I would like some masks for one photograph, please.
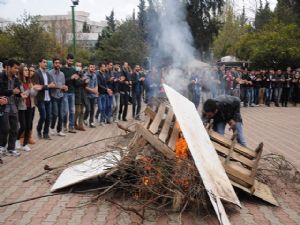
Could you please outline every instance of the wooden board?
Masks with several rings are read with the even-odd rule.
[[[166,119],[165,119],[163,127],[159,135],[159,139],[163,142],[166,142],[167,138],[168,138],[169,132],[171,125],[174,115],[174,114],[170,107],[169,110],[167,114]]]
[[[255,196],[262,200],[267,202],[275,206],[279,206],[278,202],[277,201],[274,197],[269,187],[266,185],[262,183],[255,180],[254,185],[254,190],[255,190],[253,194],[251,193],[251,189],[248,189],[241,185],[233,181],[231,181],[232,185],[250,194],[251,195]]]
[[[60,189],[82,182],[86,180],[92,179],[99,176],[103,175],[112,168],[116,165],[116,161],[121,159],[121,156],[119,152],[108,152],[99,157],[95,158],[96,159],[91,159],[80,164],[72,166],[64,170],[58,178],[55,183],[51,188],[51,192],[54,192]]]
[[[161,152],[168,158],[173,159],[176,157],[174,152],[163,143],[158,137],[154,135],[149,131],[142,126],[143,125],[137,124],[136,126],[136,130],[138,134],[142,135],[144,139],[148,141],[155,149]]]
[[[149,130],[154,134],[157,134],[159,126],[162,120],[164,113],[165,115],[166,106],[163,102],[159,107],[158,111],[153,121],[150,126]]]
[[[164,89],[169,100],[173,110],[188,145],[191,154],[202,179],[211,201],[217,216],[220,224],[226,225],[230,224],[229,220],[220,199],[233,203],[241,207],[239,200],[221,163],[212,143],[200,117],[193,103],[170,87],[164,84]]]

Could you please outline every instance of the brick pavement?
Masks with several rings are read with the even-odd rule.
[[[23,179],[36,175],[43,171],[43,165],[57,166],[74,159],[100,151],[105,148],[104,143],[94,144],[81,149],[70,152],[48,160],[43,161],[44,157],[91,141],[121,133],[114,124],[103,128],[99,127],[75,134],[70,134],[65,138],[55,137],[50,141],[39,141],[32,146],[33,150],[29,153],[24,153],[18,158],[4,157],[4,164],[0,166],[0,203],[6,203],[44,194],[48,194],[51,186],[47,180],[54,177],[45,177],[23,184]],[[64,194],[6,207],[0,209],[0,224],[11,225],[103,225],[133,225],[142,224],[139,218],[134,215],[129,215],[118,208],[106,202],[101,202],[96,205],[78,208],[73,208],[89,199],[88,195]],[[265,153],[274,152],[282,154],[300,169],[300,108],[274,108],[258,107],[242,109],[244,121],[246,138],[249,146],[254,148],[262,140],[265,144]],[[281,207],[273,207],[259,200],[241,196],[242,209],[237,212],[228,212],[232,225],[282,225],[300,225],[300,199],[298,195],[290,190],[282,191],[277,190],[276,195]],[[214,225],[218,223],[214,215],[196,215],[188,212],[183,214],[181,223],[177,214],[156,217],[153,213],[147,212],[147,220],[143,224],[148,225],[174,225],[178,224],[189,225]]]

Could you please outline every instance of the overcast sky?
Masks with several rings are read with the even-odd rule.
[[[70,11],[70,7],[72,3],[71,0],[0,0],[0,17],[12,20],[18,19],[22,13],[26,11],[32,15],[63,15]],[[90,13],[90,19],[98,21],[105,19],[105,15],[109,15],[112,9],[114,9],[116,18],[119,19],[124,19],[128,16],[132,15],[133,9],[135,8],[137,12],[137,7],[139,0],[80,0],[79,4],[76,8],[76,10],[85,11]],[[239,13],[244,1],[249,16],[253,16],[253,10],[255,10],[255,3],[260,1],[258,0],[232,0],[237,10]],[[278,0],[269,0],[273,9],[277,1]]]

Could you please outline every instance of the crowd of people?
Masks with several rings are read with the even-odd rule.
[[[0,154],[8,154],[14,156],[20,156],[19,150],[31,151],[29,144],[35,144],[33,132],[36,132],[39,139],[51,140],[51,136],[65,137],[67,132],[72,133],[86,131],[87,127],[94,128],[122,120],[127,121],[128,106],[132,104],[132,119],[140,120],[142,102],[150,104],[152,97],[164,96],[162,84],[166,75],[163,70],[158,70],[153,66],[150,71],[145,71],[141,66],[135,65],[132,70],[127,62],[121,63],[106,62],[96,65],[91,63],[84,68],[78,59],[75,64],[73,54],[68,54],[65,63],[55,56],[50,63],[46,58],[41,57],[37,66],[21,64],[13,58],[4,62],[4,69],[0,76]],[[277,107],[281,101],[282,106],[287,107],[288,100],[295,104],[299,101],[300,79],[300,71],[293,71],[289,67],[286,72],[270,70],[250,71],[238,67],[226,69],[223,67],[202,71],[195,70],[188,74],[188,82],[184,84],[188,97],[197,107],[209,99],[225,94],[239,97],[245,107],[265,104],[269,107],[272,100]],[[33,128],[34,115],[38,116],[37,126]]]
[[[198,107],[200,103],[200,101],[205,102],[205,100],[219,96],[224,94],[239,97],[244,107],[251,107],[265,105],[270,107],[273,101],[276,107],[287,107],[290,101],[295,107],[300,100],[300,71],[294,70],[289,66],[286,71],[270,69],[271,70],[249,70],[246,68],[237,67],[227,68],[224,67],[216,68],[208,73],[202,74],[192,73],[188,90],[190,100]]]

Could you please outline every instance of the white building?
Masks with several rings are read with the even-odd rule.
[[[2,18],[0,18],[0,31],[2,31],[2,32],[6,30],[9,25],[12,24],[12,21]]]
[[[91,21],[89,18],[90,14],[86,12],[80,11],[75,11],[75,20],[76,28],[75,26],[77,40],[78,45],[85,47],[90,47],[94,46],[97,41],[98,36],[106,25],[106,21],[101,21],[99,22],[95,21]],[[67,44],[71,44],[72,40],[72,15],[70,11],[67,15],[54,15],[40,16],[39,20],[41,25],[49,32],[54,32],[58,41],[63,45]],[[84,24],[88,29],[90,33],[83,33]]]

